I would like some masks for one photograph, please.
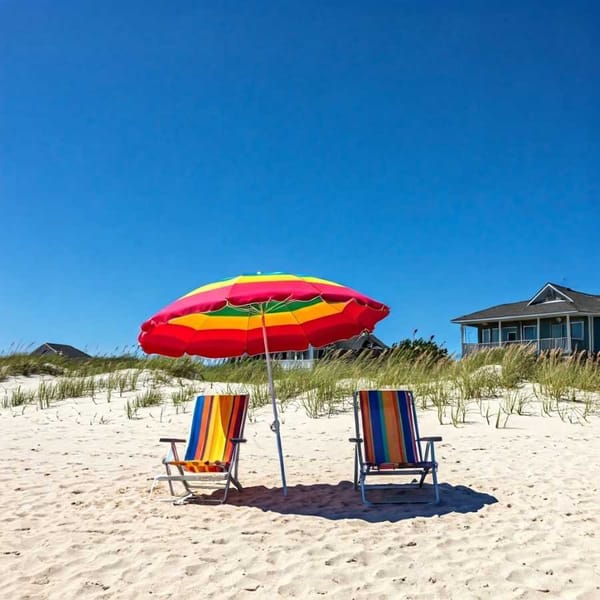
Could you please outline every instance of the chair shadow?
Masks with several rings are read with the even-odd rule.
[[[228,497],[227,504],[242,507],[252,507],[285,515],[316,516],[332,520],[349,519],[357,519],[369,522],[396,522],[417,517],[431,517],[454,513],[469,513],[476,512],[488,505],[498,502],[497,497],[462,486],[454,486],[444,483],[439,485],[441,500],[440,504],[380,504],[369,507],[362,504],[360,492],[354,489],[352,482],[342,481],[337,484],[320,484],[288,486],[288,494],[286,498],[281,487],[269,488],[262,486],[246,487],[240,492],[232,489]],[[433,499],[433,490],[431,485],[424,485],[423,490]]]

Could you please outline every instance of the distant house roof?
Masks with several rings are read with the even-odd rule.
[[[515,318],[530,318],[581,313],[586,314],[600,314],[600,295],[595,295],[584,293],[553,283],[547,283],[530,299],[512,303],[498,305],[455,318],[451,322],[456,323],[481,322],[496,319]]]
[[[49,354],[53,354],[67,357],[68,358],[92,358],[88,354],[70,345],[51,343],[45,343],[40,346],[31,352],[31,355],[37,355],[39,356]]]
[[[353,352],[359,352],[363,350],[371,350],[380,352],[389,349],[389,347],[375,336],[369,333],[365,333],[343,341],[337,342],[332,345],[335,349],[352,351]]]

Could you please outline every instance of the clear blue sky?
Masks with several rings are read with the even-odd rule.
[[[392,313],[375,331],[388,344],[417,334],[435,337],[452,351],[459,350],[459,329],[450,319],[495,304],[529,298],[548,280],[591,293],[600,293],[600,10],[597,2],[565,1],[312,2],[84,1],[0,1],[0,350],[47,341],[69,343],[96,353],[135,344],[141,322],[175,298],[204,283],[247,272],[289,271],[337,280],[390,305]]]

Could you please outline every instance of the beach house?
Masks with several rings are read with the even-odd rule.
[[[306,367],[311,368],[314,364],[314,360],[322,358],[332,353],[337,353],[356,357],[366,352],[376,356],[389,349],[387,345],[374,335],[366,332],[346,340],[337,342],[322,348],[315,348],[311,346],[305,351],[297,351],[274,353],[273,360],[277,362],[282,368]]]
[[[461,333],[462,355],[464,356],[476,350],[513,344],[528,344],[534,346],[537,352],[554,349],[559,349],[566,353],[584,350],[595,352],[600,352],[600,296],[581,292],[553,283],[547,283],[528,300],[497,305],[452,319],[453,323],[461,324]]]

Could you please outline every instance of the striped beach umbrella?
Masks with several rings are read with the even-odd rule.
[[[139,342],[144,352],[176,357],[186,354],[212,358],[227,358],[248,355],[265,354],[274,416],[273,430],[276,434],[284,493],[287,493],[279,424],[271,366],[270,354],[274,352],[306,350],[310,346],[321,347],[374,329],[376,323],[389,314],[389,307],[348,287],[321,278],[281,273],[258,274],[243,275],[199,287],[170,304],[142,324]]]

